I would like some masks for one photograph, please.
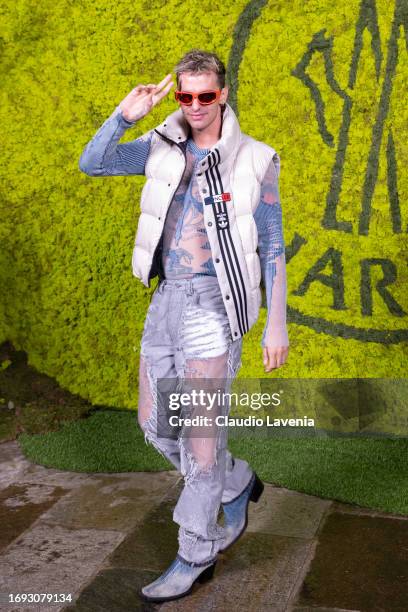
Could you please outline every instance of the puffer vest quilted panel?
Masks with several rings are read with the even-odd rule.
[[[223,116],[222,136],[197,168],[197,181],[203,203],[204,221],[211,249],[211,253],[229,320],[232,338],[237,339],[246,334],[258,318],[261,301],[260,281],[261,277],[260,259],[257,252],[258,237],[254,214],[259,203],[261,183],[269,164],[273,158],[279,174],[279,156],[273,148],[241,132],[237,119],[228,103]],[[155,274],[155,267],[151,265],[157,260],[157,254],[169,205],[182,177],[185,167],[185,157],[181,144],[188,136],[188,129],[180,109],[167,118],[153,133],[149,156],[145,168],[146,182],[141,193],[141,209],[132,257],[132,272],[146,286],[150,286],[150,280]]]

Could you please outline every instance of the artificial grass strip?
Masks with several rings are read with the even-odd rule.
[[[408,439],[315,437],[267,438],[247,437],[230,437],[229,447],[233,455],[247,460],[264,481],[305,493],[393,513],[408,515],[408,472],[407,461]],[[38,435],[21,434],[18,439],[24,453],[29,460],[42,465],[68,471],[114,473],[136,471],[157,471],[175,469],[150,444],[146,444],[138,423],[136,413],[111,410],[101,410],[93,413],[87,418],[65,423],[59,431]]]
[[[298,437],[264,440],[251,438],[231,440],[229,446],[233,454],[247,459],[262,479],[300,492],[389,512],[408,515],[408,468],[407,463],[408,439],[400,439],[343,437],[339,438],[329,437]]]
[[[78,472],[95,472],[112,473],[132,471],[156,471],[172,469],[171,465],[155,450],[153,446],[144,442],[144,436],[138,425],[136,413],[112,410],[92,412],[89,417],[72,422],[65,422],[60,430],[43,434],[30,435],[22,434],[18,439],[23,451],[29,460],[42,465],[59,469]]]

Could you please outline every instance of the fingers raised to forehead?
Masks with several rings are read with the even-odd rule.
[[[160,100],[167,95],[169,91],[174,84],[171,82],[161,91],[156,91],[155,94],[154,94],[157,100]]]
[[[160,89],[164,86],[171,81],[172,77],[171,73],[169,73],[161,82],[157,84],[157,88]]]

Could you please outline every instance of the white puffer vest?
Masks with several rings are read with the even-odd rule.
[[[258,233],[253,215],[259,203],[261,183],[269,164],[273,158],[279,177],[280,157],[273,148],[241,132],[237,118],[230,105],[226,103],[222,123],[222,135],[218,142],[210,148],[210,152],[197,167],[197,181],[203,204],[204,222],[206,228],[213,261],[228,316],[233,340],[242,337],[258,319],[261,300],[260,282],[261,271],[258,253]],[[180,108],[167,117],[153,132],[149,156],[145,168],[146,182],[141,193],[141,208],[132,259],[133,274],[149,287],[151,278],[157,275],[160,266],[162,234],[168,208],[185,170],[185,156],[183,147],[179,145],[188,139],[189,127]]]

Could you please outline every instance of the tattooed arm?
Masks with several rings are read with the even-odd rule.
[[[126,121],[118,105],[111,115],[103,124],[86,146],[79,160],[79,169],[90,176],[128,175],[144,175],[145,165],[150,149],[152,130],[138,138],[127,143],[117,144],[126,130],[137,122]]]
[[[278,177],[279,169],[279,158],[274,157],[277,167],[272,159],[261,185],[260,201],[254,215],[258,232],[258,244],[262,275],[266,291],[267,307],[267,319],[263,333],[261,344],[263,348],[265,370],[268,371],[283,364],[287,356],[289,344],[286,322],[286,296],[287,292],[286,273],[285,248],[283,233],[282,212],[279,195]]]

